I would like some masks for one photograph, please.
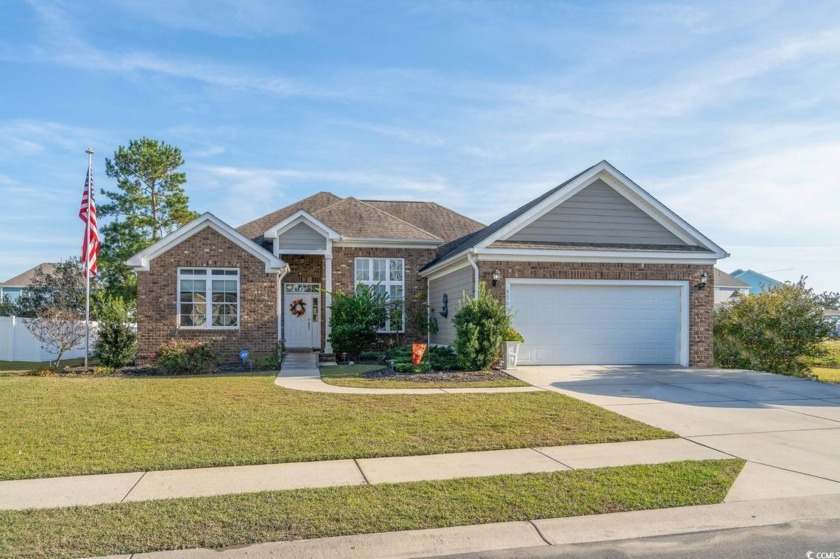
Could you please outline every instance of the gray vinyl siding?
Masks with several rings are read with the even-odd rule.
[[[326,250],[326,238],[322,235],[303,223],[299,223],[278,237],[278,243],[280,248],[280,252],[283,253],[283,249],[296,250]]]
[[[438,325],[438,333],[430,335],[431,343],[448,345],[454,343],[455,335],[453,320],[465,293],[472,298],[474,294],[474,270],[470,265],[440,277],[429,281],[429,302]],[[446,318],[440,315],[442,308],[442,299],[444,292],[448,297],[448,314]]]
[[[685,243],[608,185],[603,180],[598,180],[506,240],[532,242],[614,243],[654,245],[684,245]]]

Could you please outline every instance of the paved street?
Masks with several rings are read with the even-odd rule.
[[[447,559],[594,559],[644,558],[651,559],[691,559],[698,558],[733,559],[759,558],[766,559],[818,559],[821,553],[827,553],[821,558],[840,557],[840,520],[794,522],[786,524],[739,529],[715,530],[707,532],[584,544],[536,547],[447,556]]]

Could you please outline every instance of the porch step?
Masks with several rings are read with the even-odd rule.
[[[303,353],[292,353],[288,353],[283,361],[281,369],[285,372],[291,371],[314,370],[318,370],[318,354],[313,352]]]

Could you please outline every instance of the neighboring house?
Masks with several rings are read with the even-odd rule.
[[[330,291],[352,292],[358,284],[372,285],[424,313],[424,294],[439,326],[431,342],[450,345],[454,339],[452,320],[464,295],[473,296],[481,281],[514,312],[514,326],[525,335],[519,358],[523,364],[593,363],[711,365],[712,356],[713,265],[728,254],[604,160],[488,226],[430,202],[364,201],[321,192],[235,229],[207,213],[128,260],[138,274],[138,340],[140,357],[149,358],[160,344],[171,338],[211,340],[229,361],[245,348],[255,356],[274,352],[278,338],[284,339],[287,347],[333,353],[329,340]],[[404,342],[423,339],[412,319],[385,328],[404,332]]]
[[[836,337],[840,337],[840,310],[824,310],[825,319],[833,328],[833,335]]]
[[[51,274],[55,270],[56,264],[52,263],[41,263],[20,274],[0,283],[0,301],[7,300],[14,303],[24,294],[26,290],[31,284],[36,274],[36,271],[40,268],[44,274]]]
[[[730,275],[715,268],[714,271],[714,302],[716,306],[735,300],[740,296],[749,294],[750,285]]]
[[[776,287],[780,287],[783,283],[751,269],[745,270],[739,269],[732,272],[731,276],[749,285],[749,294],[758,294]]]

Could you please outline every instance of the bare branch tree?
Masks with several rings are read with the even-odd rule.
[[[49,353],[56,355],[55,365],[57,369],[62,356],[68,351],[83,345],[86,333],[85,324],[77,312],[66,308],[48,307],[41,310],[35,318],[29,320],[24,324],[31,334],[43,344]]]

